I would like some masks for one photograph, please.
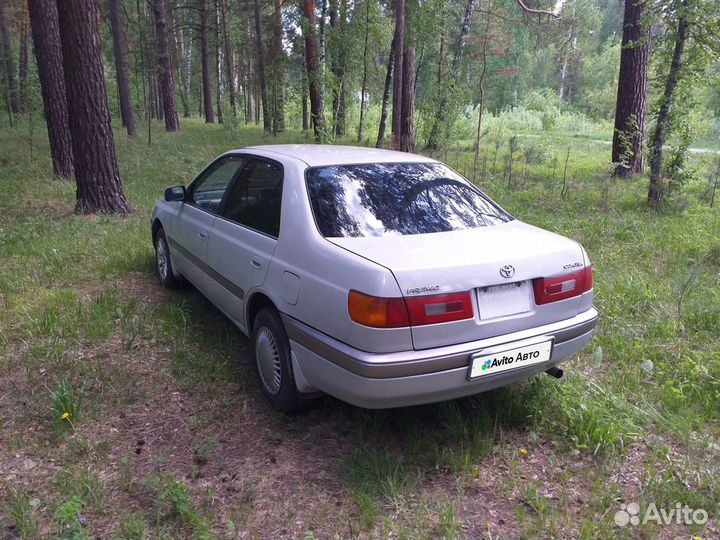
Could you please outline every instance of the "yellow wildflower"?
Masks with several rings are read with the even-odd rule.
[[[66,412],[64,412],[61,417],[61,420],[65,420],[69,419],[70,415],[70,413]]]
[[[522,455],[526,455],[528,452],[528,450],[524,448],[522,448],[521,447],[520,452]]]

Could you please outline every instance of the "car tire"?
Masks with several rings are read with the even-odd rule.
[[[276,410],[288,413],[297,411],[303,408],[306,402],[301,396],[297,389],[292,366],[290,343],[280,316],[276,309],[272,307],[265,307],[259,311],[254,320],[252,337],[253,341],[254,359],[255,370],[261,390]]]
[[[160,282],[165,288],[174,289],[179,287],[181,280],[175,276],[171,261],[169,244],[162,228],[157,231],[154,241],[156,264],[156,269]]]

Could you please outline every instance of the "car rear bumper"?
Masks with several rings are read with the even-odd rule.
[[[291,344],[298,383],[301,390],[319,389],[344,401],[366,408],[389,408],[441,401],[479,393],[526,379],[555,365],[562,359],[576,352],[589,342],[598,318],[598,312],[592,308],[572,318],[539,327],[472,342],[426,350],[379,354],[360,351],[328,336],[287,315],[282,315]],[[470,357],[477,352],[502,347],[513,348],[537,341],[542,336],[554,340],[551,358],[546,362],[482,377],[474,380],[468,380]]]

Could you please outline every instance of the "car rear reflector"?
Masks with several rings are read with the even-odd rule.
[[[541,305],[578,296],[585,292],[592,290],[593,286],[593,274],[591,266],[587,266],[582,269],[571,273],[563,274],[545,278],[537,278],[533,280],[533,286],[536,305]]]
[[[421,296],[409,298],[390,298],[374,297],[351,289],[348,296],[348,310],[351,320],[362,325],[379,328],[392,328],[425,325],[473,318],[473,310],[470,292]]]
[[[389,298],[375,297],[353,290],[348,293],[348,310],[351,320],[360,324],[367,326],[379,328],[390,328],[405,327],[409,326],[409,319],[407,309],[403,298]]]
[[[471,297],[469,292],[410,297],[405,299],[408,309],[411,326],[416,326],[461,320],[473,317],[473,310]]]

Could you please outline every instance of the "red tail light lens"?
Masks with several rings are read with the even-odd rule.
[[[446,322],[468,319],[473,317],[473,311],[471,297],[469,292],[444,294],[405,298],[409,313],[411,326],[416,326]]]
[[[348,294],[348,310],[351,320],[363,325],[378,328],[392,328],[424,325],[468,319],[474,317],[470,292],[422,296],[410,298],[388,298],[376,297],[352,290]]]
[[[538,278],[533,280],[533,286],[536,305],[541,305],[574,297],[593,289],[593,274],[591,265],[584,268],[571,273],[554,276],[546,278]]]
[[[405,327],[409,326],[409,320],[407,308],[403,298],[388,298],[376,297],[364,294],[357,291],[351,290],[348,296],[348,310],[351,320],[360,324],[367,326],[379,328],[390,328]]]

